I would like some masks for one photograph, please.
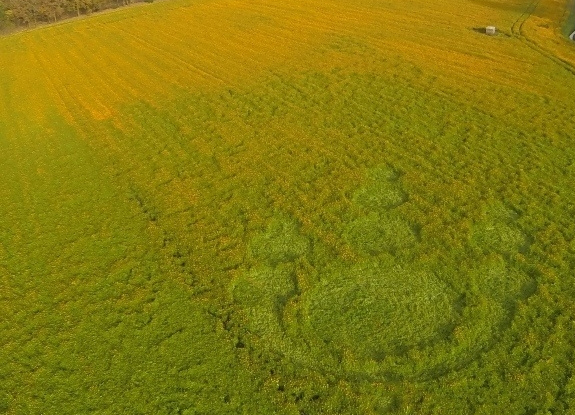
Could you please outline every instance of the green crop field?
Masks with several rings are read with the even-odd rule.
[[[345,414],[554,415],[575,413],[575,44],[566,38],[574,19],[565,0],[174,0],[128,8],[0,38],[0,414]],[[496,37],[483,33],[486,25],[497,26]]]

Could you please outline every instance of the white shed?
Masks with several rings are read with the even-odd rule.
[[[488,35],[495,35],[496,33],[496,27],[494,26],[487,26],[485,30],[485,33]]]

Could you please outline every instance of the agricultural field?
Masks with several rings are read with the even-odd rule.
[[[173,0],[129,8],[0,38],[0,414],[452,414],[526,415],[575,414],[575,45],[566,36],[575,29],[571,4],[562,0]],[[483,33],[488,24],[499,28],[496,37]]]

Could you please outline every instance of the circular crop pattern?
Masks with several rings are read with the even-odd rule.
[[[398,174],[390,168],[383,167],[374,169],[370,172],[369,183],[356,192],[353,199],[356,204],[367,210],[376,210],[393,208],[402,204],[407,200],[407,195],[398,184]]]
[[[316,286],[304,295],[304,313],[310,332],[332,347],[337,352],[348,350],[358,358],[380,360],[387,355],[401,353],[413,347],[422,347],[439,338],[449,335],[457,318],[456,308],[457,294],[444,283],[433,275],[425,272],[399,268],[382,268],[377,265],[366,264],[347,272],[339,272]]]
[[[258,346],[277,352],[289,360],[323,372],[371,379],[432,378],[464,366],[494,344],[500,334],[510,323],[516,303],[532,292],[534,282],[527,274],[511,269],[498,257],[468,272],[464,278],[470,290],[466,292],[453,288],[436,273],[414,267],[406,268],[375,262],[362,263],[349,269],[336,267],[323,275],[318,283],[300,294],[297,289],[296,265],[283,264],[279,269],[265,268],[253,270],[235,281],[232,291],[234,300],[241,306],[242,320],[246,322],[247,331],[256,337]]]
[[[309,344],[323,343],[326,349],[335,359],[344,360],[347,373],[375,378],[410,378],[433,377],[461,367],[472,360],[482,351],[490,347],[500,334],[510,323],[515,303],[529,294],[532,281],[526,274],[511,269],[501,260],[495,259],[479,266],[463,276],[470,290],[466,292],[453,288],[433,272],[378,263],[365,263],[352,268],[347,272],[341,269],[332,273],[302,296],[299,313],[294,313],[301,315],[299,335],[307,339]]]
[[[274,266],[280,263],[290,262],[306,253],[308,249],[308,240],[299,234],[296,224],[288,219],[284,220],[279,219],[271,222],[266,232],[255,237],[250,246],[250,252],[253,257],[267,264]]]
[[[371,255],[375,255],[385,252],[396,252],[397,250],[409,247],[415,244],[416,238],[409,224],[400,218],[394,215],[384,214],[380,214],[373,212],[364,217],[356,219],[347,226],[344,236],[347,242],[359,252]]]
[[[348,264],[335,259],[330,266],[314,269],[309,239],[299,233],[297,225],[289,220],[272,223],[265,233],[255,237],[251,249],[252,257],[261,264],[247,271],[232,283],[231,294],[238,307],[244,340],[258,357],[262,348],[294,363],[317,371],[351,379],[381,380],[388,379],[430,379],[464,367],[495,344],[511,322],[518,303],[535,291],[535,280],[511,260],[514,255],[528,249],[528,240],[516,225],[517,215],[499,206],[487,212],[485,219],[473,226],[469,239],[470,246],[477,254],[474,261],[433,266],[425,263],[398,264],[395,253],[414,248],[419,242],[408,224],[383,197],[367,197],[371,202],[362,207],[361,216],[345,226],[344,237],[356,251],[365,255],[357,264]],[[396,177],[388,174],[383,187],[398,194],[403,192]],[[373,191],[361,189],[358,193],[363,197]]]

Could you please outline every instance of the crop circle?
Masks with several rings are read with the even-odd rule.
[[[457,298],[456,294],[445,284],[430,273],[396,267],[383,270],[376,266],[362,266],[349,273],[337,273],[305,294],[305,313],[309,329],[324,342],[333,346],[338,351],[348,350],[361,359],[381,360],[385,355],[401,353],[410,348],[427,344],[437,338],[448,335],[457,317],[453,305]]]

